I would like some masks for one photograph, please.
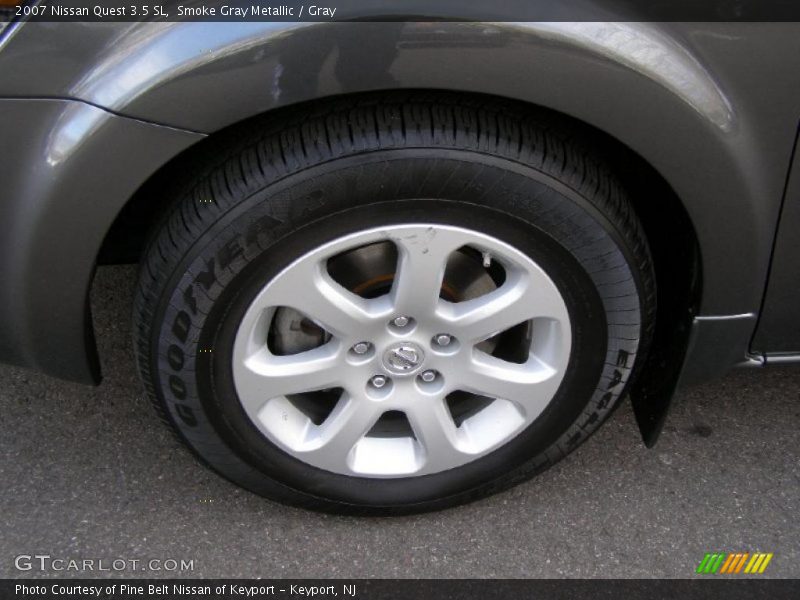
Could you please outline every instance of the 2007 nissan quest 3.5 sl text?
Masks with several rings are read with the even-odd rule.
[[[480,498],[535,476],[577,448],[630,396],[645,444],[655,443],[676,388],[721,374],[732,367],[800,361],[800,237],[800,165],[794,151],[800,113],[800,25],[794,23],[468,22],[454,14],[434,22],[385,22],[365,16],[354,22],[51,22],[9,15],[0,34],[0,360],[91,385],[101,377],[87,297],[97,264],[139,262],[140,269],[132,321],[136,360],[144,386],[162,417],[207,466],[252,492],[306,508],[361,514],[398,514],[443,508]]]

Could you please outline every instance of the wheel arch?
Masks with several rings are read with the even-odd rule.
[[[648,363],[639,368],[640,375],[634,393],[644,399],[636,402],[638,414],[654,402],[653,395],[671,394],[684,358],[692,316],[698,312],[702,281],[702,271],[697,234],[685,207],[667,181],[644,159],[613,137],[584,123],[541,107],[488,95],[470,94],[474,100],[482,104],[503,103],[548,118],[575,136],[613,169],[622,182],[646,233],[653,257],[659,286],[657,326]],[[321,111],[331,104],[375,101],[392,97],[398,101],[416,96],[448,98],[463,97],[464,93],[409,90],[401,92],[377,92],[321,99],[269,112],[230,126],[187,149],[165,165],[146,182],[120,212],[109,230],[98,258],[99,263],[137,262],[148,234],[154,229],[174,190],[182,186],[176,174],[190,174],[193,163],[207,164],[230,139],[235,139],[256,128],[277,128],[293,114]]]
[[[699,309],[706,316],[757,312],[761,300],[785,167],[777,162],[767,134],[759,130],[761,115],[750,110],[749,99],[725,84],[729,82],[671,24],[621,23],[361,23],[273,24],[253,23],[244,28],[215,23],[214,35],[200,42],[199,23],[171,23],[146,35],[136,28],[121,37],[70,90],[70,94],[128,116],[213,135],[255,116],[305,106],[331,98],[379,91],[426,90],[498,97],[561,113],[605,134],[636,154],[666,181],[683,203],[700,241],[706,282]],[[742,243],[749,249],[735,264],[728,260],[731,248]],[[732,217],[720,222],[720,206]],[[158,58],[159,69],[147,68]],[[736,282],[736,294],[731,293],[731,282]],[[368,41],[371,52],[361,51]]]

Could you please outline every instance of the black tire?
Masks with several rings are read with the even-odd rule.
[[[196,177],[179,196],[145,251],[134,309],[136,358],[143,383],[162,416],[205,463],[233,482],[268,498],[309,508],[342,513],[397,514],[438,509],[484,497],[534,476],[573,450],[600,426],[621,398],[647,348],[655,317],[655,282],[647,241],[619,183],[565,124],[550,116],[532,115],[512,104],[487,103],[446,95],[412,94],[337,101],[317,110],[250,124],[240,140],[229,136]],[[230,350],[238,319],[262,285],[291,261],[327,240],[363,228],[417,220],[460,225],[493,234],[530,256],[549,274],[565,298],[573,324],[573,350],[567,373],[554,400],[535,422],[506,445],[464,466],[427,476],[379,480],[344,476],[316,469],[289,456],[262,436],[244,415],[231,380]]]

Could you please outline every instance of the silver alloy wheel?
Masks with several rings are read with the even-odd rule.
[[[250,304],[238,328],[233,349],[233,378],[239,400],[250,419],[267,438],[295,458],[320,469],[353,476],[372,477],[420,476],[455,468],[489,453],[512,439],[534,421],[551,402],[565,374],[571,351],[571,327],[566,305],[554,282],[532,259],[502,241],[469,229],[434,224],[412,224],[364,230],[332,241],[300,257],[271,280]],[[390,293],[366,299],[341,286],[328,272],[328,259],[368,244],[390,241],[397,247],[398,262]],[[501,264],[506,277],[493,291],[461,302],[448,302],[439,296],[450,255],[466,246]],[[276,309],[287,307],[302,313],[331,335],[318,347],[288,355],[273,354],[266,340]],[[477,346],[494,336],[526,322],[531,324],[525,361],[513,362],[493,356]],[[323,422],[317,424],[291,401],[292,394],[333,389],[342,391],[337,403]],[[447,395],[459,391],[480,395],[489,401],[458,424],[448,408]],[[413,433],[391,437],[369,434],[380,418],[390,411],[404,414]],[[366,354],[354,353],[353,346],[366,341],[372,346]],[[403,328],[393,322],[399,315],[410,319]],[[451,341],[445,347],[435,341],[445,333]],[[370,382],[379,375],[387,382],[378,388]],[[424,381],[419,373],[436,372],[432,381]]]

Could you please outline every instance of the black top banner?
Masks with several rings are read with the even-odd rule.
[[[0,0],[0,20],[29,20],[45,22],[73,21],[86,22],[167,21],[246,22],[271,21],[294,22],[363,21],[644,21],[650,22],[679,21],[703,22],[726,21],[759,22],[800,21],[800,0],[369,0],[324,0],[317,2],[302,0],[152,0]]]

